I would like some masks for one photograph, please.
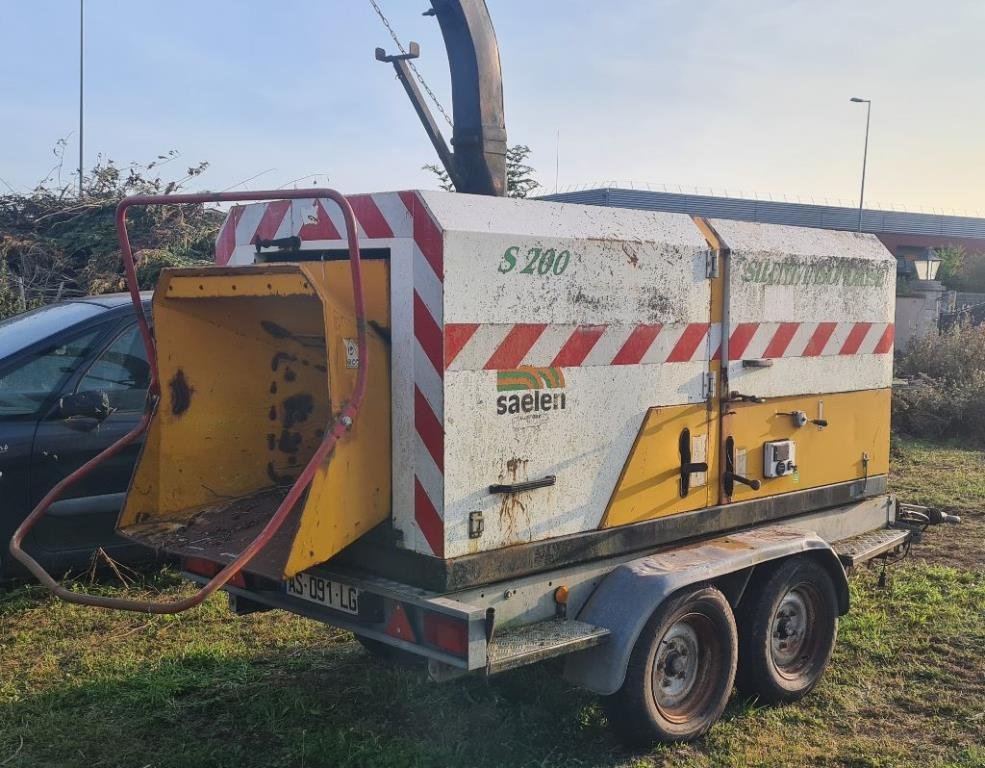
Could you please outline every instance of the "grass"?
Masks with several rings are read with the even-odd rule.
[[[965,509],[980,510],[985,503],[985,452],[920,440],[909,440],[904,443],[894,444],[892,453],[893,487],[903,500],[911,503],[958,510]]]
[[[381,666],[365,654],[349,635],[294,616],[276,612],[233,618],[218,597],[192,612],[174,617],[147,617],[75,607],[52,599],[38,587],[22,587],[0,597],[0,766],[155,766],[600,766],[910,766],[985,766],[985,484],[985,453],[919,443],[901,443],[894,448],[894,486],[905,500],[962,510],[967,520],[961,528],[932,531],[911,559],[891,568],[887,588],[878,588],[876,571],[863,571],[852,577],[853,611],[842,621],[835,659],[815,693],[797,705],[767,709],[735,696],[722,721],[703,742],[633,754],[611,736],[594,697],[562,682],[548,663],[499,676],[440,685],[428,684],[418,672]],[[164,571],[137,585],[140,591],[172,596],[189,590],[175,575]]]

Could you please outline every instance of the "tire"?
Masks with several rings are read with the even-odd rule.
[[[424,658],[415,654],[374,639],[355,634],[356,641],[372,656],[390,665],[404,667],[423,666],[425,662]]]
[[[687,589],[670,597],[656,609],[641,633],[632,651],[624,683],[619,691],[603,700],[610,724],[626,739],[639,746],[658,742],[690,741],[704,735],[720,717],[727,703],[733,684],[738,655],[737,632],[730,605],[721,592],[711,586]]]
[[[834,583],[825,568],[811,558],[800,556],[785,561],[740,602],[737,620],[739,631],[740,656],[736,685],[744,694],[758,698],[764,704],[791,703],[804,697],[817,685],[830,659],[836,638],[838,605]]]

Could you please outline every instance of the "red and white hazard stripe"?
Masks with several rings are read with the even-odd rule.
[[[418,195],[412,192],[347,196],[357,222],[357,234],[362,244],[395,238],[410,238],[414,244],[413,262],[414,396],[414,518],[428,549],[439,557],[444,552],[443,501],[444,488],[443,377],[444,370],[443,291],[443,255],[442,234]],[[302,242],[321,241],[345,247],[345,225],[341,210],[331,200],[308,199],[291,201],[276,201],[233,207],[216,240],[216,260],[217,264],[252,263],[256,241],[298,236]]]
[[[443,234],[417,194],[403,191],[398,198],[410,215],[412,235],[414,244],[413,271],[413,322],[415,342],[414,357],[414,420],[416,436],[414,464],[415,476],[414,510],[415,520],[431,552],[440,557],[444,554],[444,535],[443,514],[444,502],[443,358],[444,342],[443,319]]]
[[[730,337],[729,358],[733,360],[744,359],[768,359],[788,357],[820,357],[877,354],[887,354],[892,352],[895,326],[891,323],[855,322],[832,322],[740,323],[734,329]]]
[[[218,265],[229,264],[238,246],[252,252],[257,241],[297,236],[303,241],[345,241],[345,225],[341,210],[332,201],[324,199],[274,201],[232,207],[216,240],[215,260]],[[410,236],[411,223],[407,209],[398,193],[384,193],[372,195],[353,195],[347,197],[355,215],[357,226],[357,234],[360,240],[385,239]]]
[[[677,324],[617,325],[535,324],[448,324],[445,329],[446,337],[444,365],[449,370],[503,370],[523,366],[546,367],[580,367],[706,361],[720,356],[720,325],[705,323],[681,323]],[[730,360],[846,355],[887,354],[892,351],[893,325],[885,323],[851,322],[789,323],[741,323],[730,334],[729,354]]]

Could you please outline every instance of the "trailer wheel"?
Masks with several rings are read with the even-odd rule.
[[[836,638],[838,603],[834,585],[828,572],[812,558],[796,557],[785,562],[770,575],[756,592],[749,595],[751,603],[741,605],[738,618],[740,649],[740,658],[736,681],[738,687],[743,693],[757,697],[765,704],[787,703],[796,701],[808,694],[817,684],[830,659]]]
[[[738,655],[736,626],[729,603],[720,591],[710,586],[685,591],[669,598],[659,606],[642,631],[632,652],[623,686],[619,691],[603,700],[611,725],[627,739],[639,744],[692,740],[705,734],[718,719],[725,707],[732,687]]]

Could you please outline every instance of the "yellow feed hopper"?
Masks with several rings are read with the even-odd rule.
[[[265,525],[353,392],[359,360],[349,261],[326,261],[249,267],[170,270],[162,275],[154,300],[155,335],[162,392],[119,524],[122,534],[170,553],[224,562],[238,554]],[[374,370],[358,418],[317,473],[307,493],[275,538],[248,566],[249,570],[279,580],[327,559],[390,515],[390,425],[387,329],[389,325],[387,272],[381,262],[363,264],[369,358],[380,363]]]

